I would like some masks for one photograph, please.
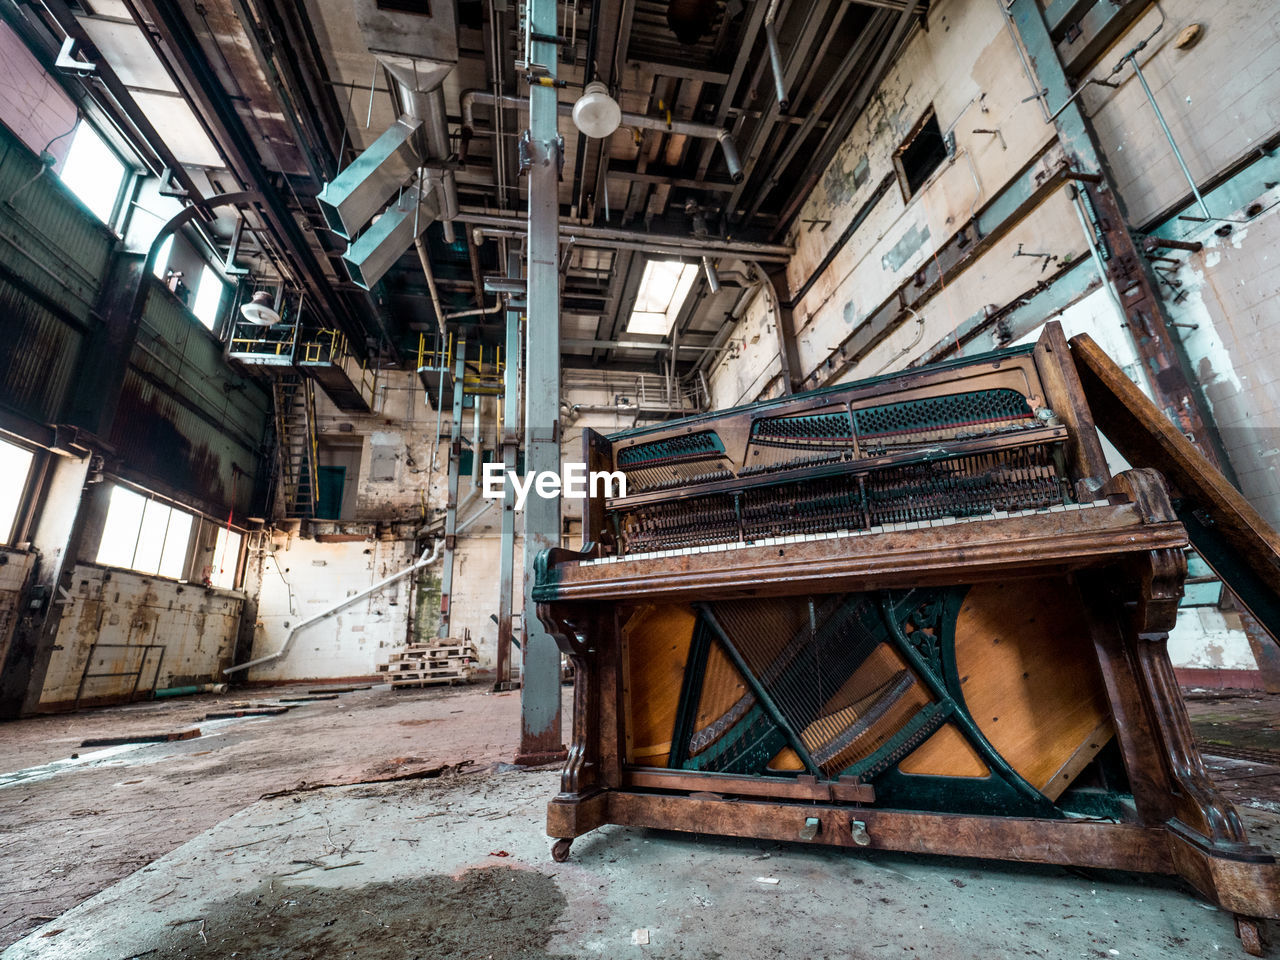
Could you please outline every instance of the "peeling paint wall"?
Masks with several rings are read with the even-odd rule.
[[[1162,0],[1158,8],[1154,4],[1112,47],[1088,75],[1104,79],[1121,56],[1156,29],[1162,10],[1167,22],[1138,58],[1145,78],[1193,177],[1202,185],[1280,132],[1280,58],[1276,53],[1280,24],[1280,4],[1232,1],[1207,5],[1200,0]],[[1083,95],[1086,113],[1090,115],[1131,223],[1143,225],[1191,192],[1156,116],[1129,64],[1111,79],[1121,85],[1115,90],[1091,84]],[[1182,30],[1195,22],[1204,25],[1200,41],[1188,48],[1178,50],[1173,43]]]
[[[35,553],[0,548],[0,665],[4,665],[14,630],[21,615],[20,604],[22,591],[36,558]]]
[[[252,653],[254,659],[279,651],[293,628],[411,564],[416,558],[413,542],[368,540],[340,543],[324,543],[293,537],[276,537],[265,541],[265,549],[254,551],[249,562],[260,568],[261,584]],[[403,645],[408,637],[414,584],[408,576],[306,628],[295,638],[285,657],[247,671],[250,682],[372,676],[393,650]]]
[[[80,563],[74,568],[72,594],[66,604],[40,699],[40,710],[70,709],[79,700],[88,703],[126,701],[135,693],[214,681],[223,668],[230,665],[243,602],[240,594]]]
[[[1273,188],[1254,202],[1262,211],[1250,219],[1247,208],[1220,214],[1245,222],[1232,224],[1227,236],[1218,236],[1211,224],[1194,237],[1206,245],[1198,254],[1179,253],[1182,263],[1175,276],[1185,296],[1171,307],[1191,362],[1204,391],[1243,493],[1273,527],[1280,528],[1280,225],[1280,189]]]

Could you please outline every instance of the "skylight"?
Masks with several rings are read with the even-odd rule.
[[[649,260],[646,264],[633,310],[626,327],[627,333],[665,336],[672,329],[679,311],[687,298],[698,270],[697,264],[668,260]]]

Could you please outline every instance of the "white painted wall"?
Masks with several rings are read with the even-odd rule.
[[[414,542],[366,540],[341,543],[324,543],[292,537],[278,537],[267,541],[268,549],[250,556],[250,564],[260,564],[262,583],[252,651],[253,659],[278,651],[294,627],[414,562]],[[405,643],[408,632],[411,586],[406,577],[300,633],[284,658],[247,670],[249,681],[265,681],[372,676],[391,651]]]

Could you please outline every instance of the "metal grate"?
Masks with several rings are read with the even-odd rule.
[[[1013,389],[1001,388],[907,401],[855,410],[858,437],[881,437],[988,424],[1013,420],[1031,420],[1034,415],[1022,394]]]
[[[626,468],[653,464],[659,462],[693,457],[718,456],[724,454],[724,447],[718,436],[712,430],[673,437],[628,448],[620,451],[617,457],[617,466]]]
[[[794,441],[853,440],[852,422],[845,411],[835,413],[761,419],[753,422],[752,433],[753,441],[767,442],[772,441]]]

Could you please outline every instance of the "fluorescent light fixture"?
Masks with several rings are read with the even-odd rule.
[[[626,333],[664,336],[669,333],[698,273],[697,264],[671,260],[648,260],[643,274],[633,310],[626,328]]]

